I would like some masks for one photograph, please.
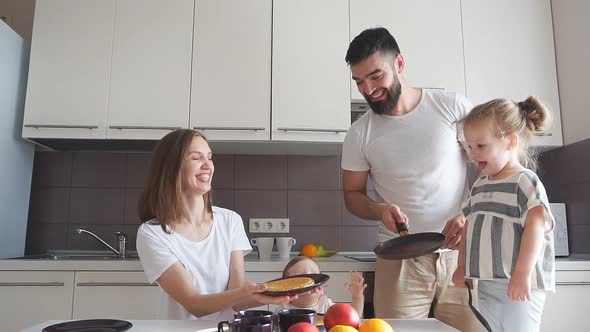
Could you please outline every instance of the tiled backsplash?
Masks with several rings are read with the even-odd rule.
[[[376,244],[377,223],[359,220],[345,209],[341,188],[340,156],[215,155],[214,159],[213,198],[214,205],[234,210],[242,216],[247,231],[249,218],[290,218],[290,235],[297,239],[296,251],[305,243],[322,243],[327,250],[348,251],[370,251]],[[34,166],[26,249],[27,254],[39,253],[49,249],[90,250],[100,250],[104,249],[97,241],[86,235],[77,234],[74,229],[81,227],[93,231],[112,245],[116,243],[115,232],[123,229],[130,237],[129,249],[134,250],[136,231],[139,224],[137,213],[137,201],[144,183],[150,157],[149,153],[85,152],[36,152]]]
[[[540,157],[541,168],[540,175],[546,188],[550,202],[561,202],[566,203],[566,210],[570,253],[590,253],[590,207],[590,157],[590,138],[582,141],[543,153]]]

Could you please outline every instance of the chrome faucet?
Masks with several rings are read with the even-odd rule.
[[[115,254],[121,258],[125,258],[127,255],[126,245],[127,241],[127,235],[122,232],[116,232],[118,243],[118,250],[114,249],[114,248],[99,237],[93,233],[89,231],[84,229],[79,228],[75,230],[79,234],[86,233],[93,237],[104,245],[110,250],[114,252]]]

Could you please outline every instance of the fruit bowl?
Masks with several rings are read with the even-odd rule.
[[[317,257],[330,257],[336,254],[338,252],[334,251],[319,251],[316,256]]]

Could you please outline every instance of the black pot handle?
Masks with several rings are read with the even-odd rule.
[[[229,330],[230,326],[230,325],[228,321],[220,321],[218,324],[218,332],[224,332],[223,325],[227,325]]]
[[[468,300],[469,306],[472,311],[480,323],[485,327],[488,332],[492,332],[492,330],[488,322],[487,321],[475,307],[473,306],[472,301],[472,295],[470,286],[466,280],[465,284],[468,290],[468,294],[469,296]]]

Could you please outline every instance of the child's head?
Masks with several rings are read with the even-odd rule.
[[[286,265],[283,271],[283,277],[287,277],[302,274],[314,274],[321,273],[318,264],[313,260],[304,256],[297,256]],[[324,285],[320,285],[307,293],[299,295],[297,299],[290,303],[294,305],[303,308],[308,308],[317,303],[319,298],[324,292]]]
[[[465,139],[469,149],[471,159],[487,174],[497,174],[509,161],[515,161],[532,170],[536,170],[536,161],[528,148],[533,132],[542,131],[549,121],[549,112],[546,106],[534,95],[521,102],[516,102],[505,99],[496,99],[477,106],[461,121],[464,127]]]
[[[303,256],[297,256],[290,261],[285,267],[283,271],[283,277],[285,277],[302,274],[314,274],[321,273],[318,264],[313,260],[307,257]]]

